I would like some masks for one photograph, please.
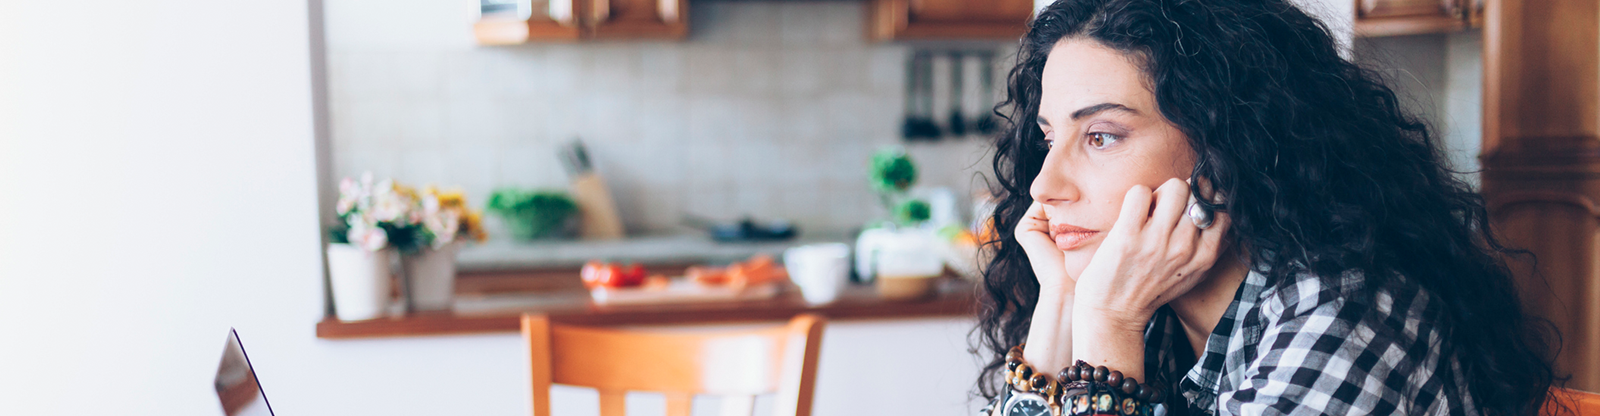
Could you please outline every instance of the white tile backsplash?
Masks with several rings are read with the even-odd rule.
[[[416,8],[384,14],[330,13],[328,36],[331,104],[336,178],[371,171],[419,185],[432,183],[466,189],[473,204],[482,205],[491,189],[504,186],[560,188],[568,182],[556,156],[556,146],[578,137],[588,144],[597,169],[605,176],[630,232],[680,231],[683,217],[690,214],[728,222],[743,215],[795,221],[804,232],[835,233],[851,229],[886,213],[866,183],[870,153],[884,146],[903,144],[898,133],[904,104],[907,45],[866,42],[864,31],[865,3],[824,1],[743,2],[697,1],[691,5],[691,35],[687,41],[592,42],[490,47],[463,45],[454,34],[433,33],[441,39],[379,42],[365,28],[385,33],[410,24],[438,33],[444,19],[465,19],[458,12],[422,2],[408,3]],[[980,139],[908,145],[923,172],[922,186],[954,186],[959,195],[966,195],[974,172],[988,172]],[[368,0],[327,0],[330,10],[354,10],[346,4]],[[450,23],[469,33],[470,20]]]

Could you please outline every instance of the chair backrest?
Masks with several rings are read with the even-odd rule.
[[[552,324],[545,315],[529,314],[522,316],[522,331],[531,357],[534,416],[550,416],[550,385],[561,384],[595,388],[600,393],[600,416],[622,416],[625,412],[625,393],[632,390],[664,393],[668,416],[689,416],[694,395],[720,395],[724,415],[751,415],[756,395],[776,393],[774,415],[809,416],[824,318],[810,314],[795,316],[787,325],[755,330],[699,333],[679,333],[607,329]]]
[[[1553,388],[1551,396],[1547,401],[1541,414],[1550,416],[1561,415],[1596,416],[1600,416],[1600,394],[1561,388]]]

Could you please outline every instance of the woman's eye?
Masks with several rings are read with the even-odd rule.
[[[1109,133],[1090,133],[1088,136],[1088,143],[1093,147],[1098,149],[1103,148],[1122,139],[1120,137]]]

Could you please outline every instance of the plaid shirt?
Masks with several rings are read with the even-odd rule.
[[[1441,353],[1444,332],[1425,317],[1435,314],[1440,306],[1419,289],[1402,278],[1376,291],[1376,296],[1363,295],[1364,279],[1357,273],[1347,273],[1332,287],[1314,276],[1301,273],[1269,287],[1266,276],[1251,271],[1208,340],[1201,358],[1197,360],[1174,313],[1165,306],[1154,316],[1146,332],[1146,376],[1154,382],[1166,385],[1170,393],[1164,410],[1167,415],[1250,415],[1273,414],[1312,415],[1381,414],[1478,415],[1457,360]]]

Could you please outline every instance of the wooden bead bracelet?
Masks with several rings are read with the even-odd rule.
[[[1011,348],[1006,355],[1006,383],[1018,391],[1039,393],[1057,407],[1062,415],[1149,415],[1153,413],[1153,404],[1165,402],[1166,391],[1157,385],[1139,383],[1135,378],[1126,376],[1119,371],[1111,370],[1104,366],[1093,366],[1081,360],[1071,366],[1064,368],[1053,378],[1036,371],[1023,360],[1024,344]]]
[[[1103,366],[1093,366],[1079,359],[1075,365],[1065,368],[1058,374],[1058,378],[1067,384],[1061,388],[1062,396],[1060,402],[1061,414],[1073,416],[1100,415],[1118,415],[1129,416],[1153,414],[1153,404],[1162,403],[1165,398],[1165,391],[1157,385],[1142,384],[1132,377],[1126,377],[1119,371],[1110,370]]]
[[[1025,392],[1037,392],[1053,402],[1057,401],[1060,385],[1056,379],[1052,379],[1044,373],[1035,371],[1030,365],[1023,361],[1023,344],[1011,348],[1006,355],[1006,382],[1017,390]]]

